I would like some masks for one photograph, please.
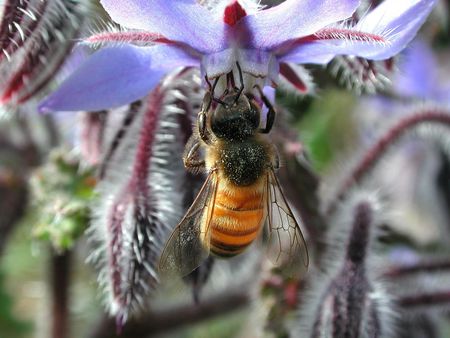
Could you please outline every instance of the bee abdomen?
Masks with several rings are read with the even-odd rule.
[[[235,188],[232,192],[228,186],[227,190],[218,190],[211,222],[211,233],[210,248],[211,252],[218,256],[227,257],[235,256],[245,250],[255,239],[258,235],[263,221],[264,211],[262,199],[262,193],[254,189],[252,194],[243,194],[240,188]]]

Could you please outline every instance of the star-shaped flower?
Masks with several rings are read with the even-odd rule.
[[[263,85],[273,85],[278,83],[280,74],[300,89],[303,81],[290,65],[307,63],[326,64],[336,55],[354,55],[373,60],[387,59],[401,51],[415,35],[437,0],[385,0],[355,24],[349,20],[359,5],[359,0],[287,0],[274,7],[262,10],[248,5],[248,1],[221,1],[213,10],[193,0],[101,0],[102,4],[115,22],[132,30],[94,35],[86,41],[104,44],[114,44],[97,52],[71,76],[52,94],[40,104],[41,112],[88,110],[94,111],[123,105],[145,96],[165,74],[177,67],[199,67],[208,78],[214,78],[235,70],[237,61],[245,74],[246,91],[254,87],[248,84],[256,81]]]

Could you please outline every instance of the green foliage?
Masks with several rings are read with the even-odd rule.
[[[12,312],[13,305],[13,301],[11,297],[4,289],[4,273],[0,270],[0,338],[19,338],[24,337],[27,333],[31,332],[31,324],[23,321],[21,321],[15,318]]]
[[[220,316],[193,326],[183,332],[178,332],[177,337],[180,338],[207,338],[212,337],[221,338],[234,337],[238,337],[245,320],[247,317],[245,313],[239,311],[237,312]]]
[[[301,139],[306,147],[315,169],[320,172],[326,169],[332,162],[336,154],[347,147],[349,143],[355,139],[355,130],[350,113],[354,106],[354,102],[355,98],[347,92],[335,90],[331,90],[322,93],[318,99],[314,100],[308,111],[298,123]]]
[[[46,241],[50,241],[57,251],[63,251],[71,248],[79,236],[83,234],[89,219],[89,206],[94,196],[95,178],[93,168],[83,168],[77,156],[64,149],[57,149],[52,152],[47,163],[37,170],[31,178],[33,208],[32,210],[36,219],[34,223],[33,233],[36,238]]]

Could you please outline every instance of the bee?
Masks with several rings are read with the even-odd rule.
[[[218,77],[213,86],[208,82],[210,89],[205,95],[197,120],[197,127],[187,144],[183,160],[186,168],[195,171],[205,170],[208,176],[188,211],[172,233],[161,255],[160,268],[167,271],[175,270],[186,276],[201,264],[211,254],[224,258],[232,257],[241,253],[261,235],[265,238],[275,264],[283,262],[287,259],[293,259],[300,254],[306,267],[309,259],[304,237],[280,187],[275,171],[280,166],[276,147],[264,137],[272,128],[275,118],[275,110],[260,88],[256,87],[268,110],[265,128],[260,128],[261,110],[251,94],[243,94],[244,87],[241,69],[237,63],[241,84],[239,88],[232,84],[231,89],[227,89],[220,98],[214,98],[214,89],[217,83]],[[199,155],[202,150],[204,156]]]

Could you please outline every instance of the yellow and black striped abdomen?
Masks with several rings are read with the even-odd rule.
[[[222,181],[218,184],[213,212],[210,223],[211,238],[210,239],[210,251],[216,255],[224,257],[230,257],[240,253],[253,242],[258,235],[264,220],[264,185],[261,179],[249,186],[239,186]]]

